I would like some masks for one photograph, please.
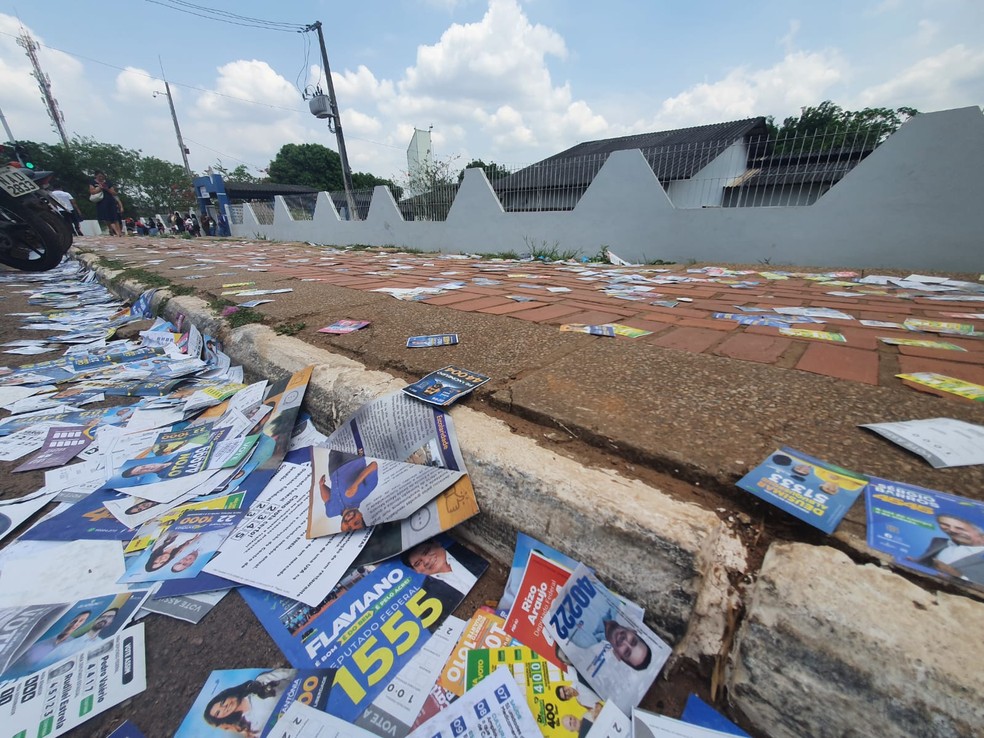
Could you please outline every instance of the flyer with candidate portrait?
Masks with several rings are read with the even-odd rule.
[[[175,738],[213,738],[229,733],[266,738],[292,703],[299,702],[324,713],[334,682],[334,672],[330,670],[264,669],[217,670],[212,672],[175,734]]]
[[[867,484],[866,477],[783,446],[738,481],[737,486],[829,534],[833,532]]]
[[[560,650],[602,700],[611,701],[626,715],[638,705],[661,670],[671,652],[671,648],[639,619],[627,611],[619,599],[600,583],[587,567],[581,564],[572,574],[555,599],[548,614],[546,628]]]
[[[447,406],[490,380],[488,376],[450,365],[427,375],[416,382],[403,388],[403,392],[419,400],[438,406]]]
[[[431,335],[422,335],[409,337],[406,344],[408,348],[435,347],[453,345],[458,344],[458,334],[433,334]]]
[[[984,589],[984,503],[914,485],[872,477],[866,491],[867,517],[867,542],[870,547],[890,555],[898,565],[953,582]]]
[[[242,588],[240,593],[293,666],[300,668],[337,669],[336,682],[340,688],[333,689],[328,712],[353,722],[430,638],[435,631],[462,601],[488,566],[488,561],[444,535],[409,550],[402,558],[374,567],[349,587],[339,588],[322,603],[314,607],[261,590]]]

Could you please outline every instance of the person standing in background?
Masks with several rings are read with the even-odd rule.
[[[79,210],[73,196],[62,188],[61,182],[52,182],[52,188],[51,195],[59,204],[63,208],[62,217],[77,236],[83,235],[80,225],[82,218]]]
[[[105,173],[96,169],[93,178],[89,184],[90,200],[96,204],[97,218],[100,222],[106,224],[111,234],[118,237],[122,235],[120,210],[121,206],[117,198],[116,184],[107,179]]]

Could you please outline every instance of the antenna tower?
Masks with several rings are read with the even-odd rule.
[[[33,75],[37,81],[50,118],[64,145],[69,148],[69,141],[64,126],[64,118],[52,93],[50,80],[42,70],[37,53],[38,46],[26,30],[22,28],[21,33],[16,42],[25,49],[26,53],[32,64],[34,70]]]

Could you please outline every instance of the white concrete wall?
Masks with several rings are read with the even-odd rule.
[[[377,186],[366,222],[341,221],[326,194],[320,194],[314,220],[293,222],[279,197],[273,225],[261,226],[246,207],[243,225],[233,226],[233,235],[340,245],[352,244],[393,245],[454,253],[467,252],[524,251],[527,242],[544,242],[594,255],[604,245],[626,259],[642,262],[655,259],[784,264],[981,271],[981,235],[984,231],[984,117],[977,106],[921,115],[911,120],[811,207],[676,209],[639,151],[614,152],[572,212],[505,213],[481,169],[468,169],[446,222],[404,222],[388,190]]]
[[[724,198],[724,186],[747,171],[747,145],[743,140],[734,143],[689,179],[672,181],[666,187],[667,194],[676,208],[722,207]]]

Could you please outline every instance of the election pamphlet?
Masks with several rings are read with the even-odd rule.
[[[449,406],[458,399],[491,380],[489,376],[458,367],[450,365],[427,375],[416,382],[403,388],[403,392],[410,396],[433,405],[442,406]]]
[[[873,431],[908,450],[922,457],[935,469],[969,465],[984,464],[984,426],[949,418],[933,418],[920,420],[866,424],[859,426]]]
[[[409,348],[417,348],[446,346],[458,344],[458,334],[434,334],[432,335],[425,335],[408,337],[406,346]]]
[[[546,738],[565,738],[573,732],[580,733],[585,719],[590,723],[603,706],[599,703],[590,711],[575,699],[576,690],[570,681],[566,680],[561,669],[525,646],[496,649],[478,649],[468,652],[467,679],[467,688],[471,689],[502,666],[509,669],[518,687],[523,691],[529,707],[542,735]]]
[[[867,477],[784,447],[772,454],[738,481],[739,487],[829,534],[833,532],[867,484]]]
[[[634,738],[726,738],[734,734],[692,724],[664,716],[636,709],[632,713],[632,729]]]
[[[872,477],[866,489],[868,546],[892,556],[895,564],[959,584],[984,589],[984,503],[909,484]]]
[[[72,657],[63,659],[36,673],[0,684],[0,723],[3,727],[5,737],[40,736],[55,738],[108,709],[146,690],[145,640],[143,623],[139,623],[117,633],[111,638],[87,647]]]
[[[974,402],[984,402],[984,385],[978,384],[932,372],[917,372],[913,373],[895,375],[904,383],[918,390],[946,397],[956,397]]]
[[[0,677],[7,679],[17,678],[43,669],[84,649],[92,647],[109,638],[127,623],[151,591],[144,589],[88,598],[72,602],[0,608]]]
[[[326,709],[334,681],[334,673],[330,671],[304,670],[279,668],[275,669],[242,669],[213,671],[173,738],[209,738],[225,731],[262,738],[269,735],[291,704],[298,702],[321,712]]]
[[[273,728],[267,735],[267,738],[373,738],[373,734],[355,726],[332,715],[315,709],[295,700],[287,709]]]
[[[534,550],[530,552],[518,593],[505,619],[505,629],[510,637],[527,646],[558,668],[563,668],[563,662],[555,651],[556,645],[545,630],[544,626],[549,609],[557,594],[570,577],[570,570]]]
[[[614,702],[623,713],[629,714],[639,703],[661,670],[671,652],[671,648],[661,638],[625,609],[621,601],[604,587],[582,563],[572,574],[551,606],[546,627],[560,650],[602,700]]]
[[[528,707],[523,690],[518,686],[509,670],[504,666],[479,683],[463,697],[421,725],[410,734],[410,738],[484,738],[488,736],[499,738],[528,738],[539,734],[539,728]]]
[[[370,321],[364,321],[343,319],[318,330],[319,333],[334,334],[346,334],[354,332],[364,328],[370,325]]]
[[[311,606],[259,590],[243,589],[241,594],[291,663],[298,668],[337,669],[336,681],[341,688],[332,692],[329,711],[354,723],[398,672],[402,670],[464,598],[488,565],[487,561],[445,535],[413,548],[399,560],[386,562],[374,568],[332,601]]]

